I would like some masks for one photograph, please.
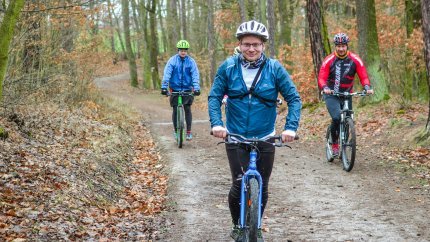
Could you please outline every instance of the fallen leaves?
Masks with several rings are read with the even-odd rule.
[[[93,102],[84,102],[81,109],[71,110],[63,110],[57,107],[29,107],[20,111],[20,117],[26,121],[22,128],[13,123],[0,118],[0,124],[10,130],[10,137],[0,144],[0,217],[0,240],[14,241],[49,240],[53,241],[70,240],[98,240],[102,241],[121,240],[143,241],[153,239],[157,236],[158,226],[154,215],[162,211],[164,207],[168,178],[161,172],[164,166],[159,161],[159,155],[149,132],[142,124],[133,120],[113,120],[102,113],[104,108]],[[31,136],[26,135],[26,131],[31,131]],[[116,110],[109,110],[111,116]],[[123,114],[115,117],[125,118]]]

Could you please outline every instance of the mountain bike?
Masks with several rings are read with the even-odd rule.
[[[177,143],[178,148],[182,148],[186,133],[185,118],[185,112],[184,107],[182,103],[182,97],[185,96],[192,96],[193,94],[192,92],[188,91],[172,91],[167,95],[178,96],[177,114],[176,121],[176,129],[175,127],[176,134],[175,138]]]
[[[341,159],[343,165],[343,169],[348,172],[351,171],[354,165],[356,154],[356,133],[354,121],[354,112],[350,106],[349,108],[349,100],[354,96],[366,96],[366,91],[356,92],[352,93],[346,92],[334,92],[331,94],[325,94],[330,95],[338,96],[342,101],[341,106],[341,116],[339,132],[339,154],[338,158]],[[328,162],[332,162],[336,157],[333,153],[332,147],[333,141],[331,133],[331,125],[329,125],[327,129],[325,138],[326,142],[326,157]]]
[[[261,229],[262,191],[263,184],[261,175],[257,170],[258,148],[258,144],[261,142],[268,143],[277,147],[281,147],[285,146],[291,148],[291,147],[285,144],[282,144],[280,135],[268,137],[267,139],[249,139],[237,134],[228,133],[226,140],[217,144],[226,143],[224,144],[244,145],[250,147],[250,158],[248,167],[242,176],[241,185],[239,228],[244,231],[242,241],[246,242],[251,241],[257,241],[257,234],[259,229]],[[268,141],[274,141],[278,140],[278,142],[273,143]]]

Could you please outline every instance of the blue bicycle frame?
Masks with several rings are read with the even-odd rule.
[[[249,164],[248,169],[245,173],[242,178],[241,186],[241,190],[240,213],[240,220],[239,224],[240,228],[245,228],[246,226],[246,220],[245,222],[246,217],[245,215],[247,202],[246,201],[246,197],[248,180],[252,177],[256,178],[259,184],[259,189],[258,204],[259,202],[258,211],[258,228],[261,228],[261,219],[262,197],[262,190],[263,184],[261,176],[257,169],[256,160],[257,162],[257,153],[255,149],[252,149],[250,153],[250,160]]]

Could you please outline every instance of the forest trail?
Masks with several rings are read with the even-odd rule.
[[[430,209],[430,197],[428,189],[412,189],[402,182],[402,176],[386,166],[375,158],[375,154],[358,151],[358,160],[353,170],[349,173],[343,171],[338,160],[330,164],[325,161],[323,145],[319,140],[311,142],[302,139],[291,145],[293,149],[283,148],[277,149],[274,168],[269,189],[269,200],[263,221],[265,241],[430,241],[430,220],[428,216]],[[95,79],[97,86],[107,95],[117,99],[142,112],[145,120],[158,144],[162,157],[166,162],[169,179],[169,210],[164,213],[169,225],[161,230],[160,241],[231,241],[229,235],[231,224],[227,200],[230,183],[230,173],[223,144],[216,146],[219,140],[209,135],[209,126],[207,111],[197,105],[193,105],[193,126],[194,140],[185,143],[183,149],[178,149],[173,138],[173,128],[171,122],[171,109],[166,98],[155,92],[150,93],[140,90],[128,88],[128,75],[120,75],[112,77]],[[201,102],[205,102],[206,96],[201,96],[196,99]]]

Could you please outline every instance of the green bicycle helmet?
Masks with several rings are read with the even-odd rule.
[[[189,49],[190,45],[189,45],[188,41],[184,40],[180,40],[177,44],[176,47],[179,49]]]

